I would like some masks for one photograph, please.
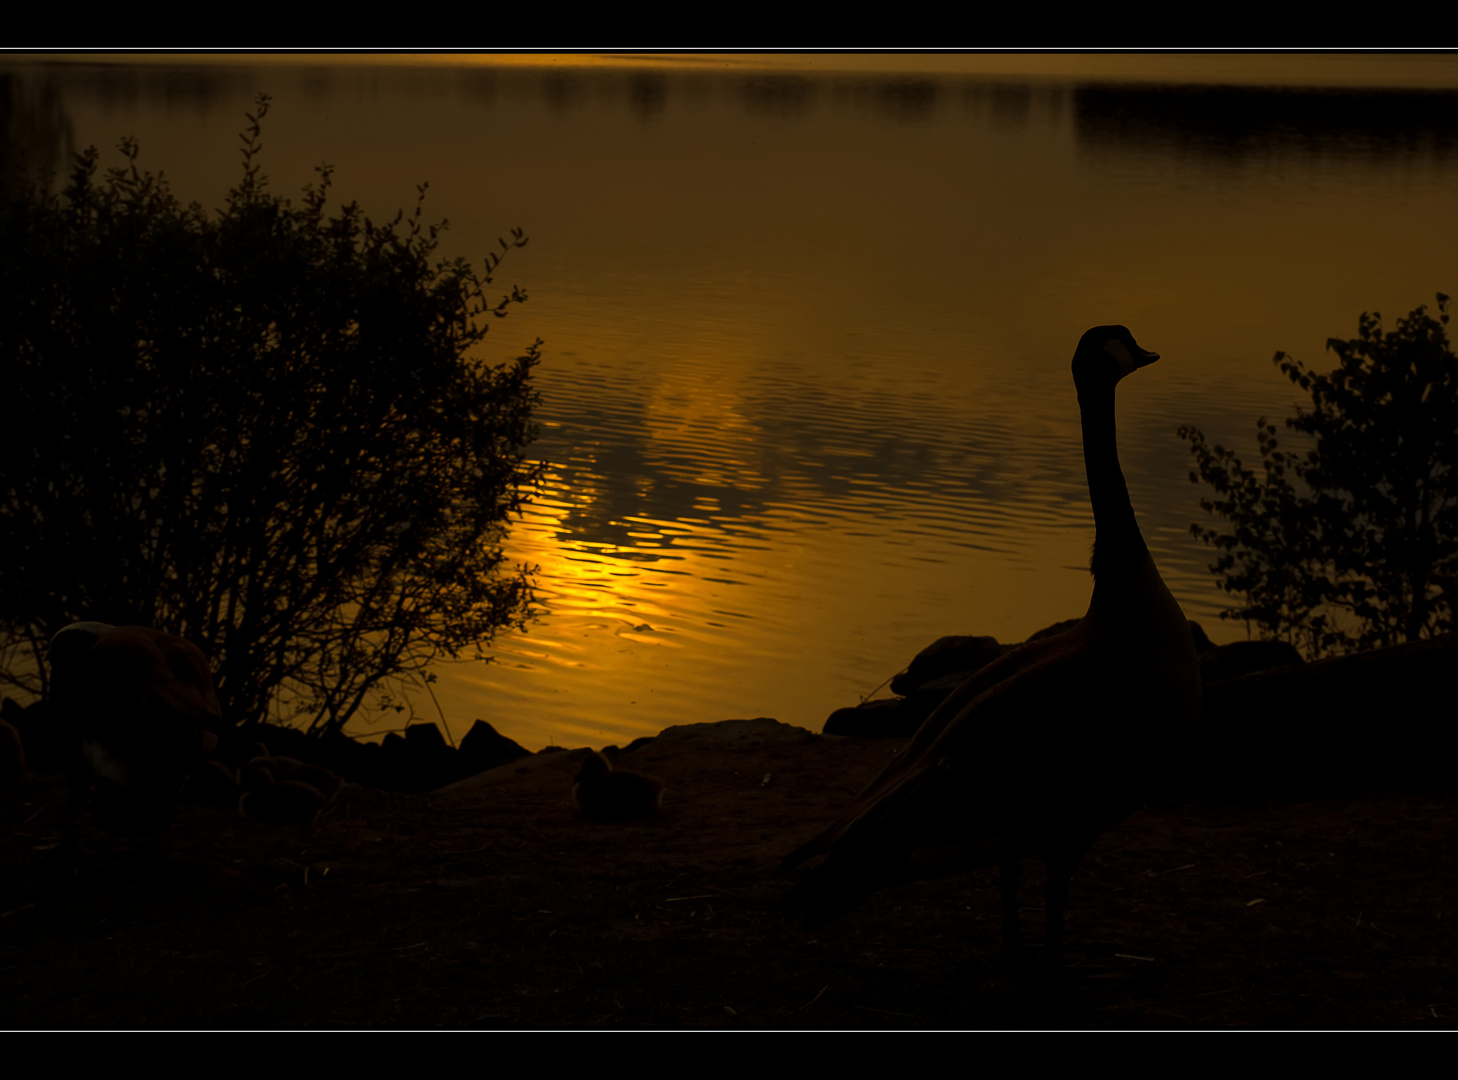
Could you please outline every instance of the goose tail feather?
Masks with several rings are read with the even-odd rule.
[[[775,877],[783,877],[800,865],[830,850],[838,826],[833,826],[795,849],[782,860],[774,872]]]

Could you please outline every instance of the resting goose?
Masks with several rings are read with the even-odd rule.
[[[244,817],[266,824],[278,826],[291,825],[311,825],[328,801],[324,794],[312,785],[290,780],[276,781],[268,770],[255,770],[243,787],[243,793],[238,800],[238,810]]]
[[[342,779],[328,770],[288,757],[272,757],[263,744],[256,744],[254,749],[262,751],[239,768],[238,783],[242,791],[237,803],[239,812],[245,817],[271,825],[310,825],[344,785]]]
[[[201,651],[185,639],[150,628],[84,622],[69,624],[54,636],[48,649],[52,698],[67,737],[71,796],[66,839],[70,843],[78,810],[94,783],[93,825],[115,836],[159,834],[171,823],[183,785],[215,749],[222,714],[209,667]]]
[[[574,804],[587,818],[600,821],[615,821],[650,816],[658,812],[664,788],[662,780],[631,771],[614,769],[604,756],[590,750],[574,780],[572,795]]]
[[[1062,919],[1070,878],[1095,839],[1138,807],[1187,740],[1200,709],[1201,683],[1188,623],[1158,572],[1138,528],[1117,456],[1114,401],[1117,382],[1159,357],[1140,347],[1124,326],[1102,326],[1083,334],[1072,362],[1082,421],[1084,456],[1096,531],[1091,569],[1095,585],[1087,615],[1067,632],[1017,648],[975,673],[938,708],[839,821],[784,859],[781,873],[821,853],[829,856],[784,898],[785,912],[813,927],[854,909],[874,891],[892,884],[996,865],[1001,869],[1005,954],[1021,952],[1015,892],[1024,856],[1040,856],[1047,869],[1046,953],[1053,966],[1062,964]]]

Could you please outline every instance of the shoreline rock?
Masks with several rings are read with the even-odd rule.
[[[1193,797],[1332,791],[1375,783],[1451,785],[1451,757],[1458,744],[1458,729],[1452,707],[1454,673],[1458,671],[1458,634],[1305,664],[1292,645],[1277,641],[1249,641],[1213,646],[1197,623],[1190,622],[1205,681],[1205,713],[1188,749],[1171,772],[1170,790]],[[275,725],[250,725],[228,730],[213,757],[235,770],[260,741],[271,751],[335,772],[347,781],[382,790],[418,793],[444,790],[515,764],[518,771],[557,752],[580,757],[567,747],[549,746],[534,754],[478,718],[458,747],[448,745],[437,723],[416,723],[377,742],[361,742],[337,732],[320,738]],[[888,682],[896,697],[872,700],[832,711],[818,733],[766,717],[679,725],[601,751],[613,760],[654,744],[694,741],[726,747],[837,736],[861,739],[908,738],[964,680],[1012,648],[987,635],[947,635],[934,641]],[[32,772],[53,772],[63,767],[49,744],[44,703],[22,708],[7,697],[2,715],[20,735]],[[1078,621],[1066,619],[1028,637],[1030,641],[1064,632]]]
[[[1170,774],[1169,790],[1189,797],[1336,792],[1383,783],[1442,788],[1452,784],[1451,758],[1458,749],[1458,718],[1453,709],[1455,675],[1458,671],[1458,634],[1307,663],[1288,642],[1258,640],[1214,646],[1197,623],[1190,622],[1205,685],[1205,712],[1188,748]],[[905,694],[838,709],[825,720],[824,733],[856,738],[908,738],[960,683],[1011,647],[986,637],[946,636],[932,643],[890,682]],[[1065,620],[1030,636],[1029,642],[1066,631],[1078,620]]]

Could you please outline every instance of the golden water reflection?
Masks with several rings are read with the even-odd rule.
[[[514,224],[533,238],[497,275],[528,287],[532,302],[492,329],[489,360],[505,359],[541,335],[542,437],[531,452],[551,465],[543,489],[507,545],[512,558],[540,564],[541,618],[525,633],[499,636],[493,665],[443,665],[436,695],[457,738],[480,716],[525,745],[621,742],[670,724],[766,714],[810,727],[875,687],[940,634],[991,633],[1008,642],[1084,609],[1091,530],[1068,357],[1087,326],[1120,320],[1165,358],[1120,389],[1119,450],[1144,533],[1175,596],[1220,641],[1244,634],[1214,617],[1222,604],[1189,523],[1203,519],[1176,428],[1187,422],[1252,457],[1254,418],[1290,415],[1293,392],[1269,362],[1279,348],[1319,365],[1327,337],[1352,334],[1364,309],[1393,317],[1458,286],[1458,59],[1450,55],[760,55],[687,57],[169,58],[24,66],[12,97],[40,118],[47,154],[135,134],[146,166],[165,169],[181,197],[215,207],[235,179],[237,124],[260,88],[273,93],[264,166],[279,191],[298,192],[321,160],[333,163],[339,192],[384,217],[430,180],[427,214],[451,219],[442,254],[480,255]]]

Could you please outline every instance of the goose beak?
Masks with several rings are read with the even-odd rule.
[[[1116,381],[1125,377],[1134,371],[1146,366],[1159,359],[1159,353],[1144,349],[1138,345],[1123,327],[1115,327],[1121,334],[1110,337],[1104,342],[1103,351],[1114,359],[1117,368]]]

